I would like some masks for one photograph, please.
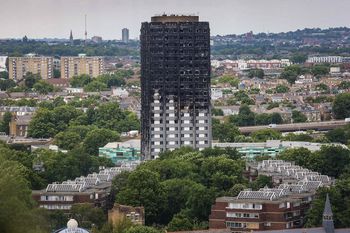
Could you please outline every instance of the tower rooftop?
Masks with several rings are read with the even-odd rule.
[[[174,15],[176,14],[169,15],[163,14],[165,15],[158,16],[154,16],[151,18],[151,22],[160,22],[164,23],[175,22],[198,22],[199,20],[199,16],[187,15]]]

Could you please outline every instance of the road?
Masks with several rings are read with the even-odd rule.
[[[350,122],[346,122],[343,120],[335,120],[335,121],[313,122],[301,123],[287,124],[283,124],[275,125],[275,127],[270,127],[269,125],[261,126],[257,126],[239,127],[240,132],[243,134],[248,134],[254,132],[258,130],[269,128],[282,132],[288,132],[301,131],[310,130],[325,131],[344,126],[350,123]]]

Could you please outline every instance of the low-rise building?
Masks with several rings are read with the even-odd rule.
[[[212,87],[211,90],[211,100],[217,100],[223,98],[223,93],[222,88],[216,88]]]
[[[116,87],[112,88],[112,95],[115,96],[122,98],[127,98],[129,96],[129,92],[124,88],[120,87]]]
[[[19,137],[27,137],[29,125],[32,118],[32,115],[13,115],[11,119],[10,125],[9,130],[10,128],[9,134],[10,136]]]
[[[273,176],[277,175],[281,182],[276,188],[262,188],[258,191],[246,190],[240,192],[237,197],[220,197],[216,199],[216,203],[212,206],[212,210],[209,219],[209,228],[214,229],[222,229],[229,228],[234,232],[244,232],[268,230],[281,230],[302,227],[305,221],[305,215],[316,192],[319,187],[328,187],[331,183],[331,179],[327,176],[322,175],[281,160],[265,160],[258,163],[257,169],[259,174],[264,171]]]
[[[108,221],[112,223],[112,224],[116,224],[117,223],[123,219],[129,219],[133,224],[144,225],[145,223],[145,212],[144,207],[137,207],[129,206],[125,205],[115,204],[113,208],[112,209],[108,211]]]
[[[104,147],[99,148],[99,156],[111,159],[113,163],[118,165],[119,164],[123,163],[126,161],[134,161],[138,162],[141,161],[140,139],[132,139],[134,140],[130,140],[123,142],[114,142],[106,144]]]
[[[69,80],[67,79],[58,78],[54,78],[52,79],[46,80],[46,82],[52,85],[57,88],[64,89],[64,88],[68,88],[70,84],[69,85]]]
[[[7,112],[13,113],[12,114],[17,116],[32,115],[35,113],[38,108],[37,107],[21,106],[0,106],[0,117],[2,120],[3,115]]]
[[[112,178],[124,171],[130,171],[136,168],[137,164],[133,163],[126,163],[119,167],[107,168],[102,170],[98,173],[92,173],[85,177],[79,177],[74,180],[68,180],[61,183],[53,183],[48,185],[46,189],[40,190],[32,190],[32,198],[38,203],[39,207],[51,210],[62,210],[69,211],[74,203],[89,203],[94,206],[106,209],[112,205],[110,196],[111,192]]]
[[[215,106],[215,108],[220,109],[223,111],[224,116],[235,115],[239,114],[239,110],[240,106],[232,105],[234,106]]]
[[[341,146],[347,148],[345,145],[336,143],[318,143],[298,141],[288,141],[272,140],[268,140],[265,142],[255,142],[221,143],[212,143],[212,147],[231,148],[236,148],[238,152],[242,153],[245,159],[250,160],[254,160],[256,156],[260,156],[265,155],[269,156],[273,158],[278,154],[283,151],[287,149],[298,148],[305,148],[311,151],[316,151],[320,150],[322,146],[331,145],[337,146]]]

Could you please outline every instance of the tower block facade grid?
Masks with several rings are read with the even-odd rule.
[[[198,16],[154,16],[151,21],[142,24],[141,33],[141,76],[142,102],[141,131],[142,135],[141,150],[146,159],[156,158],[159,153],[166,150],[171,150],[184,146],[188,146],[198,149],[202,149],[211,146],[211,116],[210,93],[210,75],[211,71],[210,56],[210,31],[208,22],[200,22]]]

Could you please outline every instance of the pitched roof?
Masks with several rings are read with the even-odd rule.
[[[323,215],[326,216],[333,216],[333,215],[330,202],[328,193],[327,193],[325,205]]]

